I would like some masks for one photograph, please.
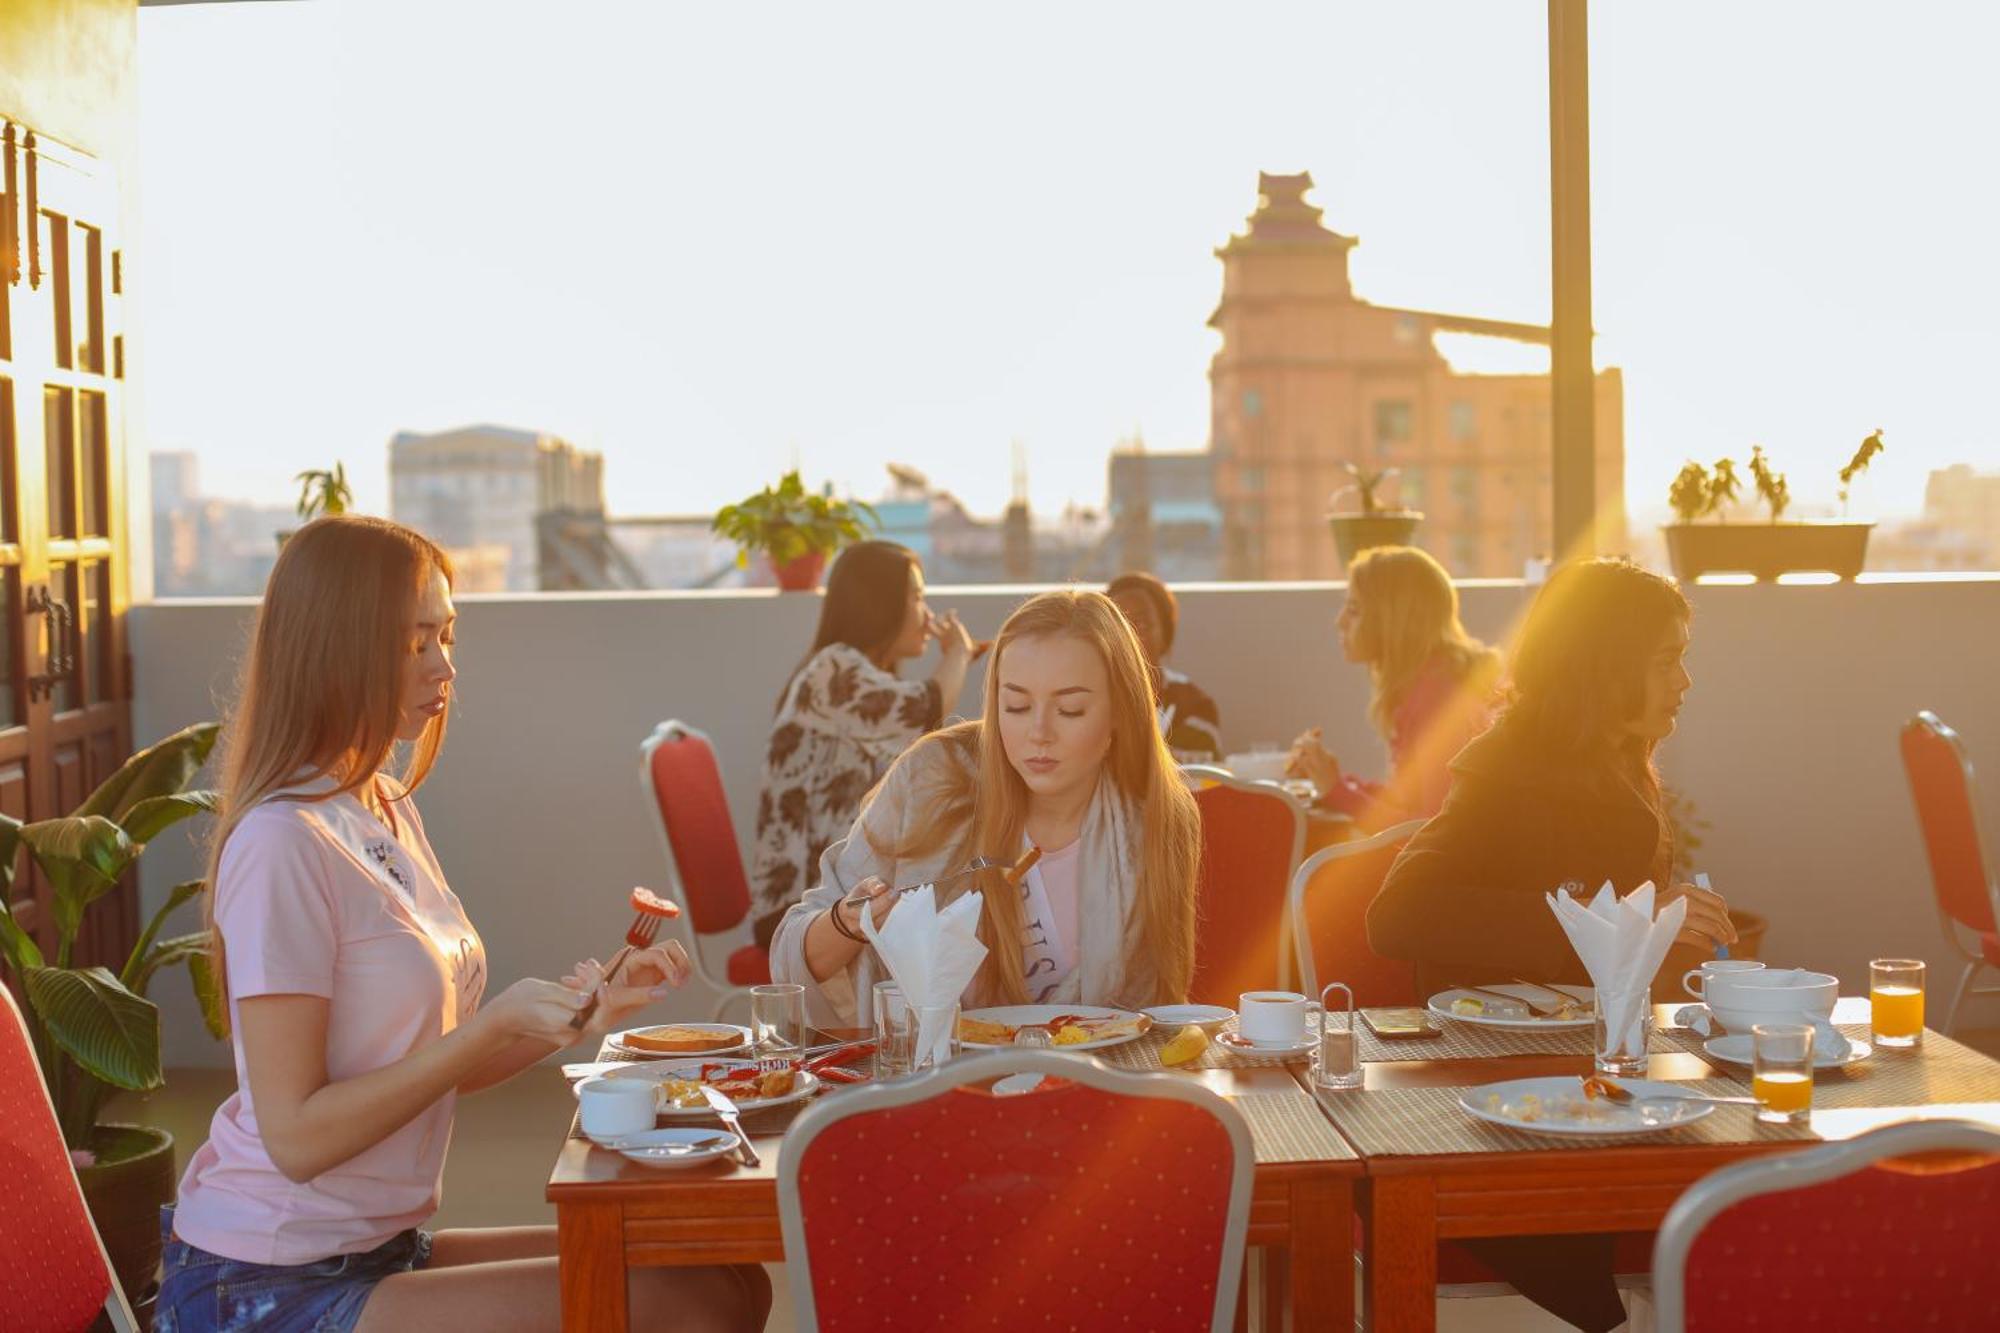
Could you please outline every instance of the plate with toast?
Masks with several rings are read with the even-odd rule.
[[[747,1050],[751,1044],[751,1033],[746,1027],[721,1023],[677,1023],[633,1028],[609,1034],[606,1046],[626,1056],[641,1059],[664,1059],[731,1054]]]
[[[1106,1007],[1078,1005],[1014,1005],[966,1010],[959,1016],[958,1038],[963,1047],[984,1049],[1012,1047],[1021,1028],[1034,1026],[1049,1033],[1054,1050],[1091,1050],[1131,1041],[1151,1030],[1154,1021],[1146,1014]]]

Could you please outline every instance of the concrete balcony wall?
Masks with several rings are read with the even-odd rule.
[[[1865,989],[1867,959],[1891,954],[1929,958],[1935,996],[1958,974],[1937,922],[1924,855],[1896,748],[1896,728],[1920,707],[1936,710],[2000,773],[2000,580],[1922,580],[1832,586],[1700,587],[1689,664],[1696,683],[1661,765],[1707,823],[1699,860],[1731,900],[1772,917],[1766,958],[1836,971],[1849,993]],[[811,635],[818,599],[770,592],[462,598],[458,695],[445,756],[418,800],[441,861],[485,939],[495,988],[523,975],[559,976],[573,960],[614,950],[628,921],[624,890],[665,878],[657,819],[639,785],[638,744],[660,720],[676,716],[708,731],[717,744],[740,837],[747,843],[772,702]],[[1365,719],[1366,675],[1340,660],[1332,626],[1342,593],[1335,584],[1194,587],[1182,591],[1182,628],[1173,661],[1218,698],[1230,748],[1282,741],[1316,723],[1349,768],[1378,773],[1387,762]],[[139,744],[222,710],[255,609],[252,602],[157,602],[131,611]],[[203,1037],[183,979],[162,982],[168,1064],[227,1063],[227,1051]],[[1465,584],[1465,619],[1476,634],[1503,639],[1527,601],[1518,583]],[[933,589],[933,605],[958,609],[977,636],[991,636],[1022,589]],[[198,870],[191,840],[175,831],[146,856],[147,901]],[[704,1015],[713,997],[691,994],[660,1006],[663,1016]],[[2000,827],[2000,776],[1979,795],[1988,828]],[[982,673],[976,671],[959,708],[976,710]],[[1971,1016],[1991,1024],[2000,1006],[1989,1000]]]

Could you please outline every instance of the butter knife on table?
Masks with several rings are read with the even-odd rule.
[[[744,1165],[754,1167],[760,1165],[760,1160],[740,1124],[739,1110],[730,1098],[714,1087],[703,1084],[701,1090],[705,1098],[726,1126],[734,1132],[738,1140]]]

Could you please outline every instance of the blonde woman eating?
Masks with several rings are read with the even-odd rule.
[[[937,880],[981,856],[1009,866],[1030,846],[1043,854],[1016,887],[997,869],[939,884],[941,902],[975,890],[985,893],[980,932],[989,954],[963,998],[967,1004],[1074,1003],[1143,1006],[1183,1000],[1192,970],[1200,818],[1158,731],[1150,671],[1129,626],[1113,603],[1100,593],[1070,590],[1037,595],[1012,614],[995,642],[980,718],[928,736],[904,753],[866,802],[849,837],[825,851],[817,884],[788,914],[773,939],[773,976],[806,985],[809,1019],[824,1026],[862,1025],[871,985],[887,976],[862,933],[860,913],[868,910],[878,926],[896,909],[898,887]]]
[[[1393,770],[1388,782],[1376,782],[1345,772],[1323,744],[1319,727],[1306,731],[1294,742],[1288,771],[1314,781],[1322,807],[1351,815],[1368,827],[1383,827],[1411,818],[1429,818],[1441,807],[1451,784],[1450,760],[1487,727],[1500,667],[1499,654],[1467,633],[1460,621],[1457,593],[1446,571],[1432,556],[1415,547],[1381,547],[1360,552],[1349,565],[1347,594],[1337,622],[1344,659],[1367,666],[1371,678],[1370,720],[1388,747]]]

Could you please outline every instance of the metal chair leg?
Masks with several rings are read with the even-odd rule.
[[[1973,980],[1983,963],[1979,960],[1973,960],[1968,962],[1956,988],[1947,1012],[1942,1030],[1945,1035],[1950,1036],[1955,1030],[1956,1018],[1961,1006],[1971,989]]]

